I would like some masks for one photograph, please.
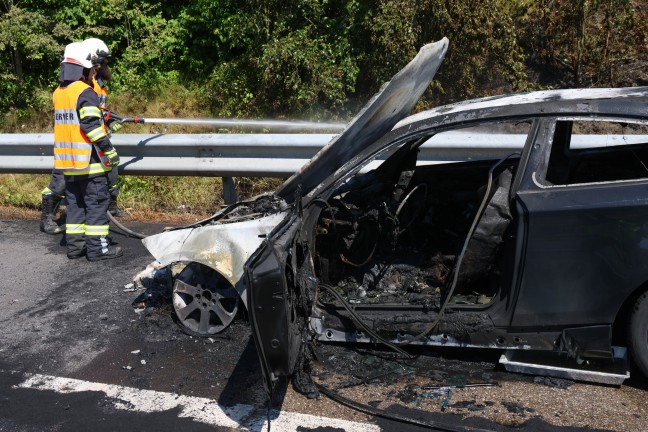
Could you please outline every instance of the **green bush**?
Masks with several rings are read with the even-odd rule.
[[[628,0],[485,0],[477,3],[460,0],[223,0],[153,1],[103,0],[18,0],[0,3],[0,132],[52,132],[51,94],[57,84],[61,55],[66,44],[93,36],[103,39],[112,51],[108,106],[122,115],[152,117],[261,117],[323,120],[352,118],[380,87],[411,59],[422,45],[447,36],[451,42],[445,61],[417,109],[468,98],[536,88],[645,85],[648,81],[646,42],[648,38],[648,9]],[[210,211],[219,206],[222,187],[219,179],[122,177],[123,198],[132,205],[164,210],[190,206]],[[10,177],[0,176],[0,201],[12,205],[37,206],[40,189],[48,182],[46,175],[34,184],[28,176],[20,186]],[[127,124],[121,133],[210,132],[214,129],[147,124]],[[273,190],[272,184],[244,179],[239,184],[243,191]]]

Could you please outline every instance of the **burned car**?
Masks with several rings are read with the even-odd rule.
[[[579,363],[613,361],[613,346],[627,346],[640,370],[648,377],[648,88],[554,90],[485,98],[436,108],[407,117],[441,65],[449,42],[445,39],[427,46],[373,98],[346,128],[274,193],[234,205],[192,227],[148,237],[142,240],[161,266],[182,265],[174,275],[173,304],[181,324],[195,334],[213,334],[227,327],[242,304],[249,315],[268,390],[278,378],[301,370],[308,344],[314,341],[382,343],[400,352],[410,345],[424,345],[549,351],[561,353]],[[444,147],[446,163],[432,163],[421,156]]]

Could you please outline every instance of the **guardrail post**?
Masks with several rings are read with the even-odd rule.
[[[223,198],[225,204],[232,204],[238,202],[238,197],[236,187],[236,177],[222,177]]]

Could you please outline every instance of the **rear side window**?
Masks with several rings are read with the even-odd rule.
[[[554,185],[582,184],[640,179],[648,178],[648,125],[622,122],[572,121],[557,121],[545,180]]]

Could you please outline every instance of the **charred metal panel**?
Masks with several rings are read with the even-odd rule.
[[[640,181],[632,184],[624,183],[594,184],[577,187],[522,191],[518,196],[528,210],[527,247],[519,295],[512,325],[518,327],[593,325],[613,322],[620,307],[631,292],[648,280],[648,250],[644,246],[648,240],[648,181]]]
[[[560,339],[560,350],[568,353],[570,357],[578,359],[587,358],[599,358],[612,360],[612,347],[611,342],[612,330],[610,325],[604,325],[602,326],[581,327],[564,329]]]
[[[288,233],[282,232],[272,237],[252,256],[246,268],[247,297],[254,339],[260,356],[266,390],[270,393],[277,377],[292,374],[300,348],[300,329],[298,322],[304,319],[297,316],[297,302],[295,286],[287,280],[293,276],[288,268],[292,242],[299,224],[286,224],[291,228]]]
[[[393,308],[356,309],[356,311],[368,325],[380,331],[380,334],[392,343],[411,343],[415,345],[421,345],[484,348],[531,349],[552,350],[556,348],[554,343],[560,336],[560,332],[511,332],[505,327],[494,327],[488,311],[470,310],[452,310],[444,319],[442,324],[426,337],[413,341],[412,336],[420,332],[437,317],[437,313],[403,309],[397,310]],[[313,338],[321,341],[342,342],[377,343],[373,338],[357,328],[346,312],[339,309],[327,308],[318,311],[315,316],[311,316],[310,323]]]
[[[198,227],[172,231],[155,235],[143,239],[143,243],[161,265],[166,265],[176,262],[198,262],[214,269],[226,278],[237,290],[246,304],[247,299],[244,293],[245,287],[241,280],[244,264],[252,254],[263,242],[263,238],[273,230],[286,216],[286,212],[280,212],[256,220]]]
[[[518,114],[530,114],[539,117],[549,114],[567,113],[576,113],[598,115],[608,112],[623,116],[641,116],[648,117],[648,107],[637,102],[635,98],[645,98],[648,91],[648,87],[634,87],[632,88],[600,88],[551,90],[475,99],[435,108],[412,115],[401,121],[393,128],[396,129],[425,120],[441,117],[445,120],[449,120],[456,116],[466,120],[487,119],[497,112],[514,118]]]

